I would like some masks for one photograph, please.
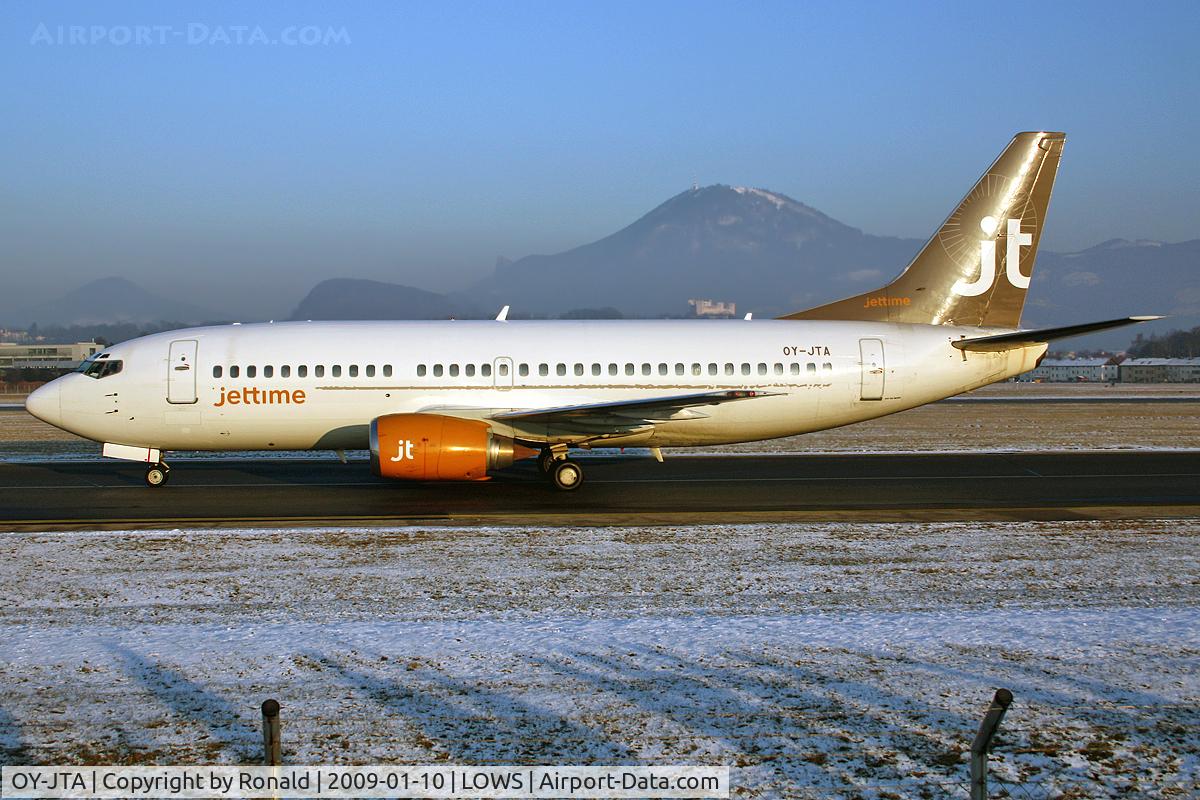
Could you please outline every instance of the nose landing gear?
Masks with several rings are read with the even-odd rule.
[[[145,481],[148,487],[156,488],[166,484],[169,478],[170,472],[170,468],[164,463],[159,463],[148,465],[145,475]]]

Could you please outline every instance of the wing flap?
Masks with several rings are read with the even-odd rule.
[[[570,422],[585,422],[591,424],[604,421],[619,422],[623,425],[639,422],[655,422],[679,419],[700,418],[706,415],[696,409],[700,407],[776,395],[781,393],[756,390],[736,389],[652,398],[585,404],[552,408],[508,411],[490,415],[491,419],[499,421],[559,424]]]

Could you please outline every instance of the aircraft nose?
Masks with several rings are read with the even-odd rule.
[[[25,408],[33,416],[52,425],[60,426],[62,420],[60,388],[57,381],[51,381],[31,393],[26,399]]]

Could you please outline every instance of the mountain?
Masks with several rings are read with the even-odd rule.
[[[1166,314],[1171,318],[1132,329],[1120,329],[1064,342],[1066,347],[1123,349],[1138,332],[1146,336],[1176,329],[1189,329],[1200,324],[1200,239],[1176,243],[1136,240],[1113,239],[1079,252],[1069,253],[1040,252],[1038,258],[1022,322],[1030,327],[1118,317],[1133,314]]]
[[[764,189],[718,185],[691,189],[673,197],[627,227],[603,239],[554,255],[532,255],[513,261],[498,259],[494,275],[461,295],[486,308],[512,303],[514,311],[556,316],[571,308],[610,306],[630,316],[685,315],[690,297],[736,301],[739,314],[747,310],[764,317],[801,309],[884,285],[903,269],[923,244],[923,240],[873,236],[844,224],[790,197]],[[1146,240],[1113,239],[1076,253],[1040,252],[1023,320],[1025,326],[1046,326],[1135,314],[1169,314],[1172,318],[1138,327],[1144,335],[1200,325],[1200,239],[1173,244]],[[1134,335],[1128,330],[1116,330],[1071,340],[1071,346],[1123,349]]]
[[[688,190],[670,199],[625,228],[598,241],[555,255],[532,255],[514,261],[498,260],[495,274],[463,294],[485,308],[513,302],[515,309],[553,315],[571,308],[611,306],[628,315],[651,316],[688,313],[688,298],[737,301],[739,310],[752,310],[761,315],[784,313],[873,287],[898,272],[919,249],[921,241],[868,235],[787,196],[763,189],[716,185]]]
[[[419,319],[440,319],[469,316],[469,309],[440,294],[406,286],[369,280],[339,278],[323,281],[313,288],[292,313],[292,319],[307,320]]]
[[[41,326],[58,325],[65,326],[104,323],[146,323],[162,321],[185,323],[199,323],[217,318],[216,314],[186,302],[155,294],[124,278],[110,277],[93,281],[52,301],[21,310],[10,315],[11,324],[25,325],[36,323]]]

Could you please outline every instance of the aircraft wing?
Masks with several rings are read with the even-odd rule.
[[[640,399],[587,404],[549,408],[500,412],[489,416],[493,420],[517,423],[529,422],[556,425],[582,424],[591,427],[612,422],[624,427],[634,423],[650,423],[680,418],[681,413],[700,407],[776,395],[781,393],[737,389]]]
[[[952,341],[952,345],[960,350],[977,351],[1002,351],[1030,345],[1038,344],[1116,327],[1161,319],[1161,316],[1133,316],[1118,319],[1061,327],[1030,330],[968,338]]]

